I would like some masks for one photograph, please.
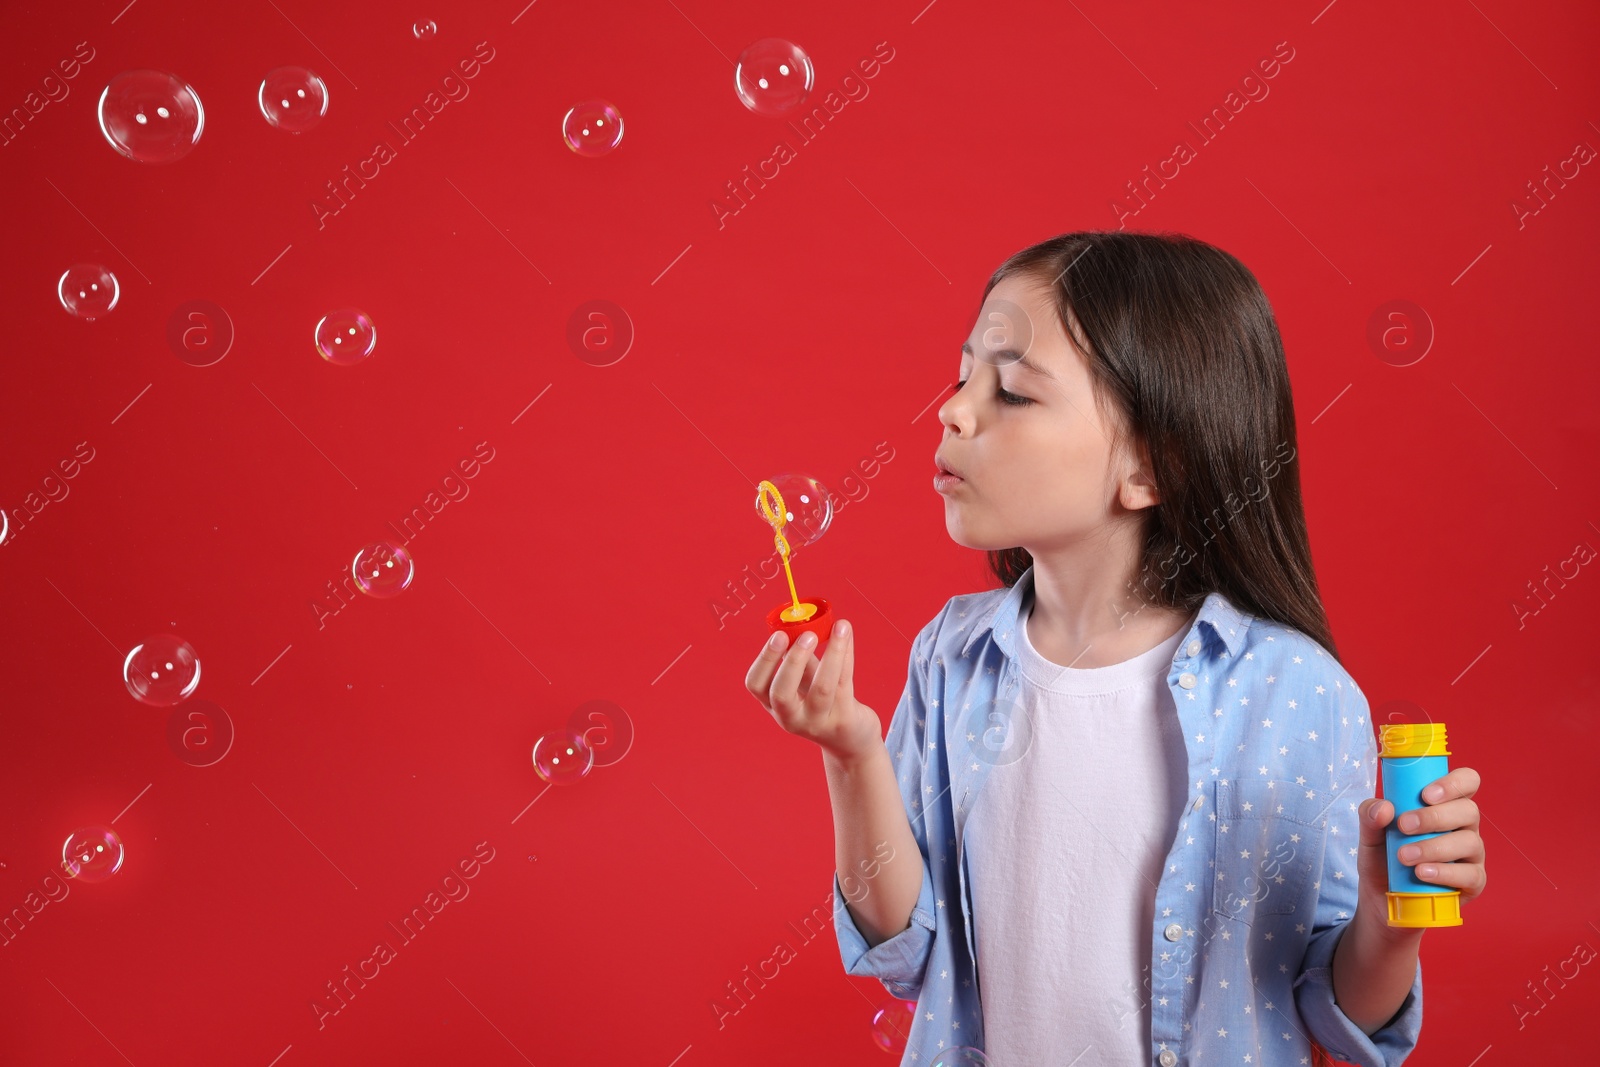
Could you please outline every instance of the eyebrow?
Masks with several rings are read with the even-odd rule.
[[[1011,349],[995,350],[994,355],[998,357],[1012,357],[1009,361],[1021,366],[1048,380],[1057,381],[1056,376],[1043,366],[1032,361],[1024,354]],[[964,343],[961,349],[962,353],[968,355],[974,355],[971,343]]]

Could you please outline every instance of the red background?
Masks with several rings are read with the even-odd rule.
[[[1575,1046],[1600,979],[1583,970],[1518,1025],[1517,1003],[1582,942],[1599,947],[1592,778],[1597,579],[1586,566],[1520,627],[1512,604],[1584,543],[1600,547],[1593,332],[1575,311],[1593,302],[1600,177],[1587,165],[1520,227],[1511,203],[1582,142],[1599,146],[1593,5],[1530,3],[1119,5],[634,4],[262,5],[13,5],[0,38],[0,108],[13,108],[85,40],[94,60],[0,152],[6,236],[0,276],[9,326],[0,402],[0,505],[14,511],[85,440],[96,457],[0,549],[6,603],[0,907],[21,907],[78,826],[114,823],[128,854],[122,872],[43,908],[0,953],[4,1063],[890,1063],[867,1033],[881,985],[844,975],[831,931],[807,944],[791,928],[830,897],[832,825],[816,747],[784,733],[741,688],[782,581],[734,597],[726,585],[769,556],[772,537],[751,506],[757,480],[802,470],[852,501],[796,563],[796,580],[859,625],[858,694],[887,721],[901,691],[910,639],[951,595],[990,587],[981,556],[949,541],[930,481],[942,401],[986,276],[1007,253],[1060,231],[1116,226],[1111,202],[1286,40],[1295,59],[1127,225],[1184,231],[1228,249],[1256,272],[1278,313],[1294,386],[1311,538],[1340,653],[1373,702],[1410,699],[1450,726],[1455,764],[1478,768],[1492,883],[1460,927],[1425,937],[1427,1020],[1414,1064],[1539,1063]],[[739,104],[731,62],[766,36],[794,39],[813,57],[819,96],[886,41],[894,56],[812,144]],[[133,701],[119,674],[127,649],[155,632],[181,633],[201,655],[200,697],[227,709],[238,735],[222,762],[194,768],[167,747],[166,712]],[[112,151],[95,124],[98,93],[121,70],[171,70],[197,89],[208,115],[200,145],[170,166],[137,165]],[[320,621],[312,601],[484,440],[495,457],[413,542],[416,584],[394,600],[359,599]],[[530,767],[531,744],[591,698],[618,702],[637,729],[627,757],[568,787],[546,787]],[[483,841],[495,854],[457,901],[320,1030],[311,1003]],[[321,230],[309,203],[485,40],[496,58]],[[255,107],[262,74],[290,63],[318,70],[331,91],[327,119],[300,136],[269,127]],[[223,305],[238,337],[221,363],[195,369],[166,347],[167,317],[193,298]],[[594,298],[617,302],[638,330],[626,359],[595,368],[566,346],[568,316]],[[1366,343],[1373,310],[1395,298],[1419,303],[1438,335],[1424,360],[1396,368]],[[310,344],[318,318],[354,304],[378,323],[377,353],[355,368],[327,364]],[[621,148],[597,160],[570,153],[558,133],[566,109],[595,96],[615,103],[627,125]],[[64,313],[55,279],[80,261],[106,263],[122,281],[121,305],[94,323]],[[799,155],[720,228],[709,203],[782,136]],[[720,1030],[710,1003],[782,939],[799,955]],[[417,41],[411,19],[437,19],[438,37]]]

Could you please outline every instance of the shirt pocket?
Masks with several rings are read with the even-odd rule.
[[[1213,910],[1248,927],[1259,917],[1313,913],[1307,897],[1312,871],[1320,867],[1330,797],[1292,782],[1246,779],[1216,782],[1215,875]]]

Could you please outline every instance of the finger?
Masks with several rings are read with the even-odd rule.
[[[1426,804],[1435,805],[1454,799],[1474,796],[1481,783],[1480,775],[1471,767],[1460,767],[1451,771],[1443,777],[1434,781],[1422,790],[1422,799]]]
[[[1412,834],[1449,831],[1476,825],[1478,818],[1478,807],[1472,799],[1458,798],[1421,808],[1408,810],[1400,813],[1396,825],[1401,833]]]
[[[1464,862],[1443,862],[1439,863],[1424,863],[1415,868],[1414,873],[1419,880],[1433,884],[1456,888],[1474,896],[1480,893],[1486,880],[1484,865]]]
[[[773,679],[769,692],[772,706],[776,709],[780,709],[791,718],[800,714],[802,709],[798,695],[798,686],[808,660],[814,659],[811,650],[815,645],[815,636],[808,632],[800,635],[795,644],[784,656]]]
[[[1404,844],[1397,851],[1397,859],[1403,864],[1414,866],[1420,863],[1433,862],[1449,862],[1463,860],[1470,862],[1482,862],[1483,848],[1481,837],[1472,830],[1459,830],[1422,841]]]
[[[844,637],[845,653],[844,662],[841,672],[841,686],[845,692],[853,695],[854,641],[853,627]]]
[[[814,681],[817,672],[820,668],[822,662],[813,655],[807,657],[799,687],[799,695],[803,702],[807,696]]]
[[[1358,812],[1360,827],[1360,843],[1364,848],[1386,848],[1386,828],[1392,821],[1394,814],[1394,805],[1389,800],[1378,798],[1370,798],[1362,802]]]
[[[764,704],[768,704],[768,695],[773,677],[788,645],[788,636],[784,631],[779,630],[772,635],[753,662],[747,674],[746,683],[747,690]]]
[[[836,623],[829,646],[825,652],[807,694],[807,703],[813,711],[822,711],[831,707],[837,691],[848,643],[845,639],[850,625],[842,620]]]

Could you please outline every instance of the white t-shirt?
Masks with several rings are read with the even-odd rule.
[[[1187,752],[1166,678],[1186,625],[1161,644],[1125,662],[1090,670],[1065,667],[1042,658],[1026,636],[1030,602],[1018,629],[1020,703],[1034,735],[1025,756],[993,768],[966,824],[964,845],[972,888],[975,942],[986,1049],[992,1067],[1088,1067],[1148,1067],[1151,1020],[1148,990],[1156,889],[1187,796]]]

